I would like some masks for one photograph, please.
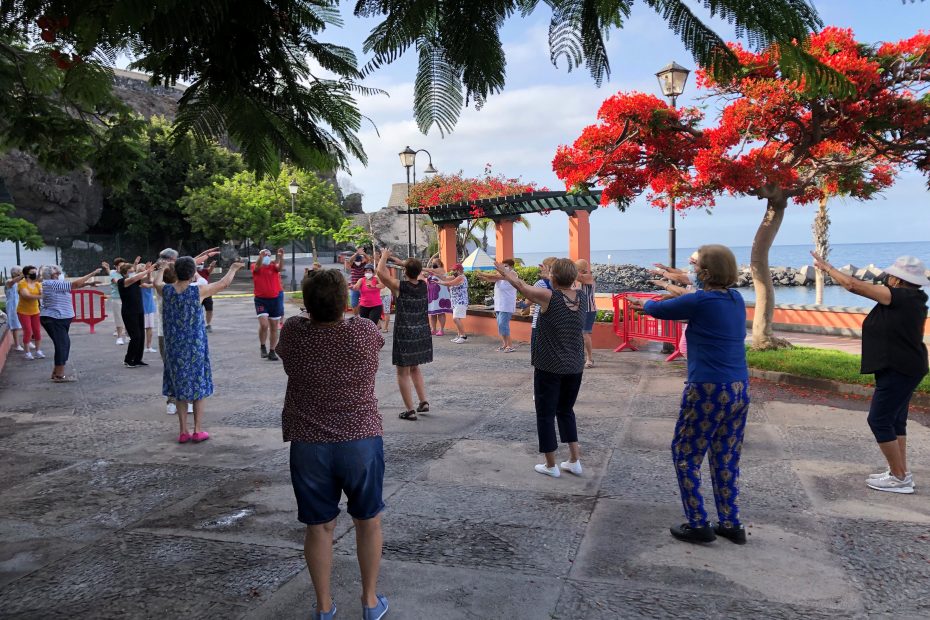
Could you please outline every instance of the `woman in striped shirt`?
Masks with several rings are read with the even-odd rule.
[[[534,466],[538,473],[560,478],[561,469],[577,475],[582,475],[575,415],[573,408],[580,388],[585,361],[582,331],[587,304],[580,292],[571,288],[578,275],[574,262],[565,258],[554,261],[550,271],[551,289],[532,286],[522,281],[512,267],[498,261],[495,265],[501,276],[529,300],[540,307],[535,337],[531,346],[531,362],[534,367],[534,395],[540,453],[544,454],[546,463]],[[556,419],[562,442],[569,445],[570,459],[556,465],[557,442],[555,428]]]
[[[65,366],[69,358],[70,350],[70,340],[69,331],[70,325],[75,316],[71,292],[86,285],[89,280],[100,272],[100,268],[80,278],[70,281],[60,279],[63,275],[60,267],[56,265],[42,267],[42,292],[40,322],[54,344],[54,365],[51,380],[58,383],[76,381],[76,377],[65,374]]]

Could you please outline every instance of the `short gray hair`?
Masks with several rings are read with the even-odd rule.
[[[61,267],[57,265],[44,265],[41,269],[41,276],[42,280],[52,280],[53,278],[52,274],[56,272],[62,273]]]
[[[15,265],[10,268],[10,274],[12,277],[14,273],[18,274],[22,274],[22,267],[18,265]]]
[[[179,255],[178,251],[171,248],[166,248],[161,251],[159,255],[159,259],[164,260],[175,261]]]

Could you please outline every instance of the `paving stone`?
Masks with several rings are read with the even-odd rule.
[[[785,450],[791,457],[801,460],[823,460],[837,462],[868,464],[872,468],[883,460],[866,423],[860,428],[847,431],[831,430],[827,439],[823,429],[791,426],[779,428]]]
[[[69,607],[73,609],[91,608],[99,597],[124,597],[130,611],[141,608],[140,617],[151,617],[159,602],[169,598],[184,601],[181,617],[188,610],[196,612],[199,607],[219,602],[221,610],[247,605],[255,605],[303,569],[305,563],[301,553],[297,551],[173,536],[161,536],[140,532],[122,532],[67,556],[40,570],[19,579],[0,590],[0,606],[6,614],[20,613],[25,616],[44,617],[47,611]]]
[[[561,586],[560,580],[554,577],[521,574],[516,572],[487,569],[451,568],[434,564],[421,564],[383,559],[378,589],[388,597],[390,608],[387,618],[404,619],[471,620],[482,618],[522,620],[537,620],[551,618]],[[303,573],[291,580],[270,601],[245,615],[246,620],[307,620],[307,610],[316,601],[308,575]],[[361,616],[361,607],[358,596],[360,589],[358,566],[354,557],[337,555],[334,559],[333,590],[338,607],[338,618],[356,618]]]
[[[76,536],[65,538],[66,533],[55,527],[37,525],[33,522],[0,517],[0,589],[7,584],[40,569],[52,561],[81,548],[85,543]]]
[[[622,444],[637,449],[650,449],[664,451],[668,451],[673,440],[676,421],[669,419],[633,419],[627,427],[627,431]],[[750,459],[764,458],[769,459],[779,459],[785,457],[780,429],[772,425],[753,423],[747,423],[742,450],[743,458]]]
[[[64,603],[57,607],[40,609],[41,618],[49,620],[71,620],[75,618],[93,618],[97,620],[117,620],[159,618],[177,618],[210,620],[218,618],[233,618],[241,616],[246,610],[245,606],[229,602],[208,600],[203,597],[187,596],[127,596],[123,594],[112,594],[72,604]],[[37,618],[37,611],[33,609],[20,613],[4,614],[5,619],[30,620]]]
[[[204,429],[210,432],[210,440],[199,444],[177,444],[178,425],[176,421],[164,416],[165,420],[148,433],[151,439],[121,446],[113,451],[114,457],[126,462],[142,464],[149,463],[175,463],[197,467],[240,469],[259,461],[271,454],[285,450],[280,428],[250,428],[226,427],[204,422]]]
[[[40,479],[18,485],[5,494],[0,509],[0,516],[28,520],[41,525],[54,526],[76,536],[81,529],[112,529],[124,527],[155,508],[207,489],[222,476],[222,472],[202,468],[194,469],[178,465],[136,466],[100,459],[78,463],[72,467],[45,475]]]
[[[789,531],[776,524],[759,522],[754,525],[751,545],[739,546],[721,538],[709,545],[691,545],[677,541],[670,536],[667,527],[682,521],[679,507],[668,505],[650,505],[601,499],[597,503],[570,578],[622,582],[631,579],[664,589],[725,596],[749,600],[763,599],[790,605],[798,604],[847,612],[858,611],[858,594],[848,583],[845,573],[838,567],[816,528],[815,521],[809,520],[806,528]]]
[[[832,537],[832,550],[840,557],[854,587],[858,590],[869,615],[905,618],[930,618],[930,598],[927,588],[930,583],[930,532],[926,524],[882,522],[859,519],[835,519],[828,523]]]
[[[859,465],[826,461],[813,461],[797,460],[792,464],[805,487],[816,511],[821,514],[843,517],[854,515],[864,518],[886,521],[907,521],[924,524],[930,528],[930,499],[918,489],[916,493],[908,495],[880,492],[868,488],[865,483],[866,477],[877,469]],[[919,485],[920,471],[916,471]]]
[[[6,494],[10,489],[18,484],[40,478],[47,474],[66,468],[74,464],[75,460],[54,458],[45,456],[17,453],[10,451],[0,451],[0,470],[3,474],[0,478],[0,493]]]
[[[770,601],[735,599],[717,595],[707,596],[697,592],[682,592],[649,587],[645,584],[625,583],[620,587],[614,584],[568,580],[563,589],[553,618],[560,619],[599,620],[632,619],[678,619],[684,617],[697,619],[736,618],[765,618],[791,620],[828,620],[834,618],[856,618],[856,614],[774,603]]]
[[[385,468],[385,475],[386,479],[412,480],[424,474],[430,463],[438,459],[456,442],[452,438],[437,438],[433,436],[420,436],[412,435],[392,435],[384,438]]]
[[[45,454],[60,457],[92,458],[97,457],[106,458],[111,457],[119,450],[131,446],[145,437],[165,436],[162,422],[126,420],[117,425],[108,425],[104,433],[101,423],[85,416],[74,416],[66,420],[56,419],[45,423],[34,417],[32,422],[16,422],[11,428],[7,428],[6,435],[0,438],[0,450],[20,453]]]

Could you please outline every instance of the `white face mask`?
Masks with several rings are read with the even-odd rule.
[[[268,265],[270,264],[272,259],[271,258],[270,256],[265,256],[264,258],[263,256],[262,263],[264,265]]]
[[[58,280],[61,281],[65,280],[65,277],[63,273],[59,273],[57,277]]]

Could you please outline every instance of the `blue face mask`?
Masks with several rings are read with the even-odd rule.
[[[262,260],[262,264],[267,266],[268,265],[272,262],[272,260],[270,256],[264,256]]]

